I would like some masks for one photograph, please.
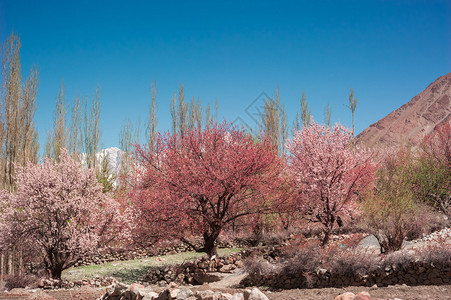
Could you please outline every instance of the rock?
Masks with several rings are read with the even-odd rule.
[[[354,293],[350,292],[346,292],[342,294],[341,294],[334,298],[334,300],[352,300],[354,299],[356,295]]]
[[[227,293],[222,293],[219,298],[219,300],[232,300],[233,296],[231,294]]]
[[[187,288],[183,288],[178,292],[176,300],[185,300],[194,295],[194,294],[191,290]]]
[[[361,240],[357,246],[357,249],[364,250],[366,250],[380,254],[380,245],[377,239],[374,235],[370,235]]]
[[[221,276],[211,273],[194,273],[193,276],[194,280],[200,284],[211,282],[216,282],[221,280]]]
[[[143,288],[144,288],[144,286],[140,284],[136,283],[134,283],[130,285],[129,288],[130,291],[135,294],[138,294],[139,290]]]
[[[170,295],[171,299],[177,299],[178,294],[180,291],[180,289],[176,288],[172,289],[170,289]]]
[[[236,261],[235,264],[237,268],[242,268],[244,265],[242,261]]]
[[[235,293],[232,298],[231,300],[244,300],[244,294],[242,293]]]
[[[371,300],[370,295],[368,292],[360,292],[352,299],[355,300]]]
[[[157,300],[159,296],[160,295],[154,292],[148,292],[148,294],[147,292],[144,296],[143,295],[141,300]]]
[[[231,264],[227,265],[225,265],[220,268],[219,271],[219,272],[226,273],[230,273],[234,268],[235,267]]]
[[[325,275],[327,273],[327,269],[322,268],[318,268],[320,269],[317,269],[317,274],[320,275]]]
[[[202,291],[197,291],[195,295],[198,300],[207,300],[205,299],[212,300],[217,300],[219,299],[215,299],[215,293],[211,290],[206,290]]]
[[[247,300],[248,300],[249,297],[252,291],[249,289],[245,289],[244,292],[243,296],[244,294],[244,299]]]
[[[154,293],[153,289],[150,287],[144,287],[137,289],[136,293],[138,293],[136,294],[142,297],[144,297],[149,294],[153,293],[157,295],[158,297],[158,294],[156,293]]]
[[[247,299],[246,296],[246,291],[248,291],[249,290],[245,290],[244,297],[245,300],[269,300],[267,296],[262,293],[258,288],[253,288],[248,295]]]
[[[169,289],[165,289],[167,290],[162,291],[158,296],[157,300],[172,300],[171,294]]]
[[[108,296],[119,296],[121,295],[127,290],[128,286],[122,283],[118,282],[111,286],[107,292],[108,294]]]

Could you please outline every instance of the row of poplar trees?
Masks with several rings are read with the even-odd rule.
[[[2,82],[0,98],[0,138],[1,188],[10,191],[14,191],[14,171],[16,166],[23,165],[28,162],[37,163],[39,159],[39,152],[38,134],[34,121],[37,104],[36,100],[39,82],[37,69],[32,67],[27,78],[23,81],[20,60],[20,51],[21,45],[19,37],[13,33],[4,43],[2,49]],[[101,163],[95,158],[100,149],[101,134],[99,121],[100,117],[100,88],[96,89],[91,101],[86,98],[77,97],[69,109],[65,96],[65,88],[62,82],[56,102],[53,128],[48,134],[44,152],[45,156],[54,159],[58,159],[62,148],[65,148],[78,159],[84,161],[89,168],[102,169]],[[218,122],[218,100],[215,104],[215,114],[211,113],[210,104],[203,108],[199,100],[185,101],[184,88],[182,84],[177,95],[174,95],[170,103],[170,110],[172,118],[172,131],[181,135],[189,128],[207,126],[211,122]],[[261,116],[260,129],[269,134],[279,154],[283,154],[285,143],[288,137],[288,131],[286,111],[280,100],[278,88],[276,89],[274,98],[269,98],[265,101]],[[152,100],[150,105],[149,118],[145,131],[148,145],[154,145],[157,129],[157,119],[156,86],[152,84],[151,92]],[[119,140],[119,146],[125,153],[131,153],[133,144],[139,139],[139,124],[135,130],[134,135],[132,123],[128,120],[121,129]],[[299,130],[310,124],[311,112],[304,92],[300,102],[300,111],[296,115],[292,130]],[[349,107],[352,113],[352,123],[354,129],[354,115],[357,99],[353,98],[353,90],[351,90]],[[329,126],[331,117],[329,106],[325,106],[324,121]]]

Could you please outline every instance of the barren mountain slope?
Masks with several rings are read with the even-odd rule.
[[[410,145],[415,146],[419,144],[425,135],[433,131],[436,126],[447,122],[451,122],[451,73],[440,77],[426,88],[426,89],[400,108],[392,112],[384,118],[373,124],[357,136],[359,142],[371,147],[375,146],[382,147],[390,146],[395,147],[403,145]]]

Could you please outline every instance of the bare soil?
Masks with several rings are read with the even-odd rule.
[[[371,299],[382,299],[386,300],[398,298],[403,300],[436,299],[451,299],[451,285],[433,286],[393,286],[377,288],[359,287],[333,288],[311,289],[299,289],[275,291],[264,291],[270,300],[313,300],[332,299],[341,294],[347,292],[352,292],[355,294],[364,291],[370,292]],[[105,289],[84,287],[74,290],[64,290],[46,291],[47,294],[58,300],[93,300],[99,297],[104,293]],[[207,285],[196,287],[190,287],[194,290],[201,290],[210,289],[215,291],[218,290],[231,293],[241,291],[238,289],[228,288],[218,289]],[[156,291],[160,290],[156,287]]]
[[[370,295],[372,299],[382,299],[386,300],[398,298],[403,300],[430,299],[451,299],[451,285],[443,285],[441,286],[393,286],[377,288],[359,287],[333,288],[311,289],[301,289],[285,290],[274,292],[264,292],[270,300],[308,300],[333,299],[342,293],[349,292],[356,294],[363,291],[367,291]]]

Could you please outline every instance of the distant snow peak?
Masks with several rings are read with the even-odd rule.
[[[120,166],[122,157],[124,153],[122,150],[116,147],[112,147],[104,149],[103,149],[99,152],[96,154],[96,158],[100,161],[101,160],[105,157],[107,158],[112,170],[117,171]]]

